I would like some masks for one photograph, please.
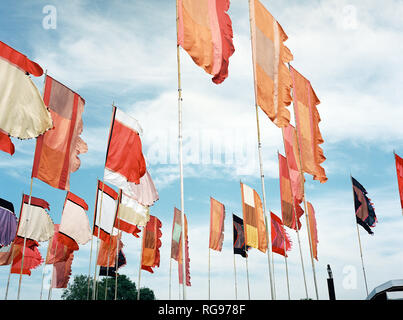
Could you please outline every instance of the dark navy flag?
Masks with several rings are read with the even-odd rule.
[[[354,195],[354,199],[356,218],[356,222],[364,228],[369,234],[373,235],[373,231],[369,228],[374,228],[377,222],[377,218],[375,214],[375,210],[372,202],[367,196],[367,192],[363,186],[356,180],[352,177],[351,177]]]
[[[233,214],[233,244],[234,254],[239,254],[246,259],[247,255],[247,251],[245,243],[244,228],[243,219]]]
[[[100,268],[99,275],[102,276],[106,276],[115,277],[116,275],[116,267],[107,267],[101,266]],[[119,250],[118,259],[118,269],[126,265],[126,260],[125,256],[122,251],[123,250]]]
[[[17,223],[17,218],[14,212],[14,207],[12,203],[6,200],[0,198],[0,245],[5,246],[9,245],[14,239],[16,235]]]

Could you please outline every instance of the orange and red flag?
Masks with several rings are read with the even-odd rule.
[[[150,219],[145,227],[144,226],[143,232],[142,251],[141,268],[152,273],[154,272],[153,269],[155,267],[159,267],[160,263],[160,253],[161,241],[160,239],[162,235],[161,228],[162,224],[160,220],[154,216],[150,216]]]
[[[396,154],[395,155],[395,159],[397,175],[399,192],[401,204],[402,212],[403,215],[403,159]]]
[[[314,208],[310,202],[307,202],[307,207],[309,223],[311,240],[313,257],[318,261],[317,252],[318,237],[317,232],[317,225]]]
[[[287,251],[291,250],[291,242],[290,238],[286,232],[284,228],[283,222],[281,220],[278,216],[271,212],[271,231],[272,247],[272,251],[281,255],[286,256],[287,256]]]
[[[210,198],[210,229],[209,248],[217,251],[221,251],[224,238],[224,229],[225,209],[224,205],[218,201],[211,197]]]

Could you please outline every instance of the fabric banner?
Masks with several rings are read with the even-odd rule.
[[[148,207],[140,205],[137,201],[131,198],[125,194],[121,191],[120,201],[114,227],[127,233],[131,234],[137,238],[139,238],[139,234],[141,230],[137,226],[145,226],[148,221],[150,216]]]
[[[257,192],[253,189],[247,185],[241,183],[241,189],[243,213],[244,228],[245,240],[246,246],[252,247],[257,249],[263,252],[266,252],[267,248],[266,227],[265,224],[264,214],[261,200]]]
[[[22,199],[22,203],[19,222],[18,224],[17,235],[23,238],[25,237],[34,240],[41,242],[47,241],[53,236],[54,230],[54,224],[50,216],[46,210],[50,210],[49,204],[44,200],[39,198],[33,197],[29,198],[29,196],[24,194]]]
[[[131,195],[130,183],[140,184],[140,178],[144,176],[146,172],[146,163],[142,151],[142,145],[140,137],[142,133],[142,129],[138,121],[117,108],[113,106],[113,114],[108,143],[104,175],[104,181],[112,184],[120,189],[127,194]]]
[[[119,242],[119,248],[123,248],[123,244],[121,240],[120,241],[121,236],[119,235],[115,235],[117,236],[111,235],[107,241],[101,241],[101,243],[97,259],[97,265],[107,267],[114,267],[115,265],[118,247],[118,240]]]
[[[176,208],[174,208],[174,215],[172,231],[171,250],[171,258],[177,261],[179,261],[179,256],[181,239],[182,229],[181,215],[181,211]]]
[[[312,253],[314,258],[318,261],[317,252],[317,246],[319,242],[318,239],[317,229],[317,225],[314,208],[310,202],[307,202],[307,207],[309,223],[312,246]]]
[[[10,202],[6,200],[0,198],[0,245],[4,246],[8,246],[14,239],[16,235],[17,225],[17,218],[14,211],[14,205]]]
[[[0,245],[0,266],[10,265],[12,262],[13,243],[13,241],[11,244],[7,245]]]
[[[74,257],[74,253],[72,252],[71,252],[68,257],[66,261],[62,261],[56,262],[53,265],[53,275],[51,283],[51,287],[54,288],[67,288],[68,283],[72,273],[72,268],[71,268]]]
[[[46,76],[44,99],[45,105],[49,107],[52,116],[54,128],[38,138],[36,145],[32,176],[44,182],[57,189],[66,190],[70,190],[70,173],[77,171],[80,166],[80,160],[77,156],[81,153],[86,153],[88,150],[87,144],[81,139],[80,135],[83,130],[82,114],[84,110],[85,102],[83,98],[59,82],[49,76]]]
[[[113,229],[115,224],[118,205],[117,201],[118,197],[118,193],[107,185],[98,180],[95,212],[94,219],[94,226],[93,235],[99,238],[104,241],[108,241]]]
[[[324,142],[319,127],[319,123],[321,120],[319,113],[316,106],[321,103],[320,102],[309,81],[291,66],[290,68],[293,84],[293,101],[298,140],[300,149],[303,171],[313,176],[313,179],[325,183],[327,180],[326,174],[324,169],[321,165],[326,159],[322,149],[319,145]]]
[[[99,276],[105,276],[116,277],[116,271],[117,271],[115,266],[111,267],[108,267],[100,266]],[[122,266],[123,268],[126,264],[127,263],[126,258],[122,250],[119,250],[118,259],[118,271]]]
[[[223,204],[211,197],[210,198],[210,229],[209,248],[221,252],[224,238],[224,228],[225,212],[225,208]]]
[[[52,120],[51,115],[46,107],[39,91],[31,79],[27,72],[35,76],[39,76],[43,74],[42,68],[37,64],[27,58],[19,52],[0,41],[0,130],[15,138],[24,139],[28,139],[35,138],[52,128]]]
[[[370,200],[367,196],[367,192],[363,186],[355,179],[351,177],[354,195],[354,201],[356,217],[356,222],[364,228],[369,234],[373,235],[371,228],[375,227],[377,220],[374,207]]]
[[[233,38],[232,23],[227,11],[229,10],[230,4],[230,0],[204,0],[200,1],[184,0],[178,0],[178,43],[190,56],[197,65],[202,68],[209,74],[213,75],[212,81],[217,84],[222,83],[228,76],[229,59],[235,51],[232,38]]]
[[[402,211],[402,215],[403,213],[403,159],[396,154],[395,155],[395,159],[397,175],[398,184],[400,199]]]
[[[88,216],[86,212],[88,210],[88,206],[84,200],[76,195],[68,191],[65,201],[60,224],[59,229],[58,241],[62,243],[70,248],[74,250],[78,250],[78,244],[84,245],[91,240],[92,236],[91,229]]]
[[[293,195],[291,182],[288,168],[287,159],[278,152],[279,166],[280,194],[281,204],[282,220],[284,225],[291,229],[300,230],[301,226],[300,218],[304,212],[296,199]],[[296,221],[296,216],[297,218],[297,224]]]
[[[9,155],[13,155],[15,152],[15,147],[7,133],[0,129],[0,151],[2,151],[11,154]]]
[[[233,215],[233,250],[234,254],[238,254],[245,258],[247,257],[247,251],[245,241],[243,220],[239,217],[234,214]]]
[[[159,196],[152,179],[148,171],[140,178],[140,184],[131,183],[127,183],[127,188],[124,192],[129,196],[134,199],[140,204],[144,206],[152,206],[158,199],[159,201]]]
[[[291,61],[293,57],[290,50],[283,44],[288,38],[281,26],[273,17],[267,9],[257,0],[250,0],[251,35],[254,68],[254,80],[255,86],[256,102],[260,107],[277,127],[284,127],[288,125],[290,120],[290,111],[285,107],[290,105],[292,100],[290,91],[292,86],[292,82],[289,71],[286,64]]]
[[[24,255],[24,259],[22,271],[22,274],[31,275],[31,271],[41,265],[43,261],[42,257],[38,249],[39,245],[37,241],[33,240],[27,239],[25,247]],[[12,258],[11,274],[20,274],[21,272],[22,259],[22,255],[24,247],[24,238],[17,236],[12,247],[13,252],[12,253]]]
[[[144,227],[143,232],[142,251],[141,268],[153,274],[153,267],[159,267],[160,263],[160,253],[161,241],[160,239],[162,235],[161,228],[162,224],[160,220],[154,216],[150,216],[150,219],[146,226]]]
[[[271,211],[271,229],[272,247],[272,251],[276,253],[284,256],[287,257],[287,251],[291,250],[291,246],[292,244],[289,236],[286,232],[284,228],[283,223],[279,217],[273,213]]]
[[[186,286],[191,286],[190,278],[190,263],[189,252],[188,231],[188,227],[186,215],[184,215],[184,222],[185,226],[184,230],[185,238],[185,264],[186,282]],[[178,272],[179,284],[183,284],[183,256],[182,243],[181,238],[179,244],[178,266]]]

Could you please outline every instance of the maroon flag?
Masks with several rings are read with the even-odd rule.
[[[396,154],[395,153],[395,158],[397,175],[399,191],[400,199],[401,203],[402,213],[403,215],[403,159]]]

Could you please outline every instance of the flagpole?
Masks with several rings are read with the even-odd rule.
[[[285,236],[284,234],[284,238],[283,242],[285,255],[284,257],[285,263],[286,275],[287,285],[288,299],[289,301],[290,299],[290,288],[289,283],[288,270],[287,255],[286,251],[287,253],[286,246]]]
[[[138,287],[137,296],[137,300],[140,300],[140,285],[141,277],[142,263],[143,249],[144,245],[143,243],[145,239],[144,235],[145,231],[145,225],[143,228],[142,240],[140,254],[139,274],[138,279]]]
[[[211,295],[211,289],[210,285],[211,287],[210,278],[210,260],[211,250],[209,247],[208,252],[208,298],[210,301]]]
[[[236,263],[234,248],[234,244],[233,246],[233,256],[234,272],[234,279],[235,295],[235,300],[239,299],[237,297],[237,284],[236,269],[236,265],[235,261]],[[233,233],[233,244],[235,243],[234,232]],[[233,222],[233,230],[234,228],[234,220]]]
[[[247,278],[247,282],[248,296],[249,301],[250,299],[250,291],[249,278],[248,263],[248,253],[246,253],[246,266]]]
[[[169,273],[169,300],[171,300],[171,281],[172,265],[172,258],[170,257]]]
[[[53,279],[54,267],[54,263],[52,269],[52,274],[51,278],[49,291],[48,294],[48,300],[51,300],[52,287]],[[53,256],[55,257],[57,250],[58,245],[58,241],[56,241],[56,246],[54,251],[54,255]]]
[[[184,225],[184,200],[183,165],[183,161],[182,138],[182,100],[183,102],[182,95],[181,81],[180,62],[180,46],[177,40],[177,51],[178,83],[178,118],[179,132],[178,136],[179,144],[179,155],[180,177],[181,204],[181,221],[183,227]],[[176,17],[177,36],[178,38],[179,25],[178,27],[179,21],[179,5],[178,0],[176,0]],[[185,257],[185,241],[184,228],[182,228],[182,256]],[[186,284],[183,280],[183,300],[186,300]],[[186,273],[186,267],[184,262],[182,266],[183,270],[183,276],[185,279]]]
[[[31,201],[32,193],[33,177],[31,177],[30,190],[29,198],[29,202],[28,204],[29,206],[27,214],[25,227],[26,229],[24,235],[24,241],[22,255],[21,267],[20,271],[19,282],[17,297],[17,300],[19,300],[20,296],[20,292],[22,277],[23,266],[25,254],[26,242],[26,236],[28,225],[29,218],[28,218],[31,214]],[[24,196],[22,200],[24,203]]]
[[[356,222],[357,233],[359,245],[360,253],[361,260],[363,273],[366,290],[367,295],[367,297],[369,293],[368,288],[367,282],[365,269],[364,264],[362,248],[358,223]],[[350,173],[350,178],[353,186],[353,182],[351,174]],[[353,189],[353,201],[354,199],[354,187]]]
[[[118,276],[118,267],[119,257],[120,241],[122,236],[122,232],[120,232],[118,241],[117,245],[117,249],[115,267],[115,300],[117,300],[117,294]],[[120,223],[119,214],[121,199],[122,193],[122,189],[119,190],[118,207],[117,217],[118,221],[118,228],[120,231]]]
[[[109,258],[111,246],[111,241],[112,233],[111,236],[109,239],[108,253],[107,264],[106,278],[105,283],[105,293],[104,300],[107,300],[107,285],[109,269],[109,264],[110,256]]]
[[[256,71],[255,70],[255,52],[252,39],[253,35],[252,29],[253,29],[252,23],[251,12],[251,8],[252,2],[249,0],[249,10],[251,38],[252,57],[253,67],[254,82],[255,102],[256,117],[257,129],[258,151],[259,157],[260,173],[262,189],[263,203],[264,214],[266,227],[266,238],[268,246],[267,256],[268,258],[269,275],[270,281],[271,296],[272,300],[275,299],[275,294],[273,284],[273,280],[274,274],[272,274],[272,268],[270,259],[271,251],[271,234],[268,227],[267,216],[266,200],[264,179],[263,168],[263,164],[261,146],[260,127],[259,122],[258,111],[257,96],[255,78]]]
[[[46,257],[45,260],[42,272],[42,279],[41,286],[40,295],[40,299],[38,300],[42,300],[42,296],[43,288],[44,279],[46,264]]]

